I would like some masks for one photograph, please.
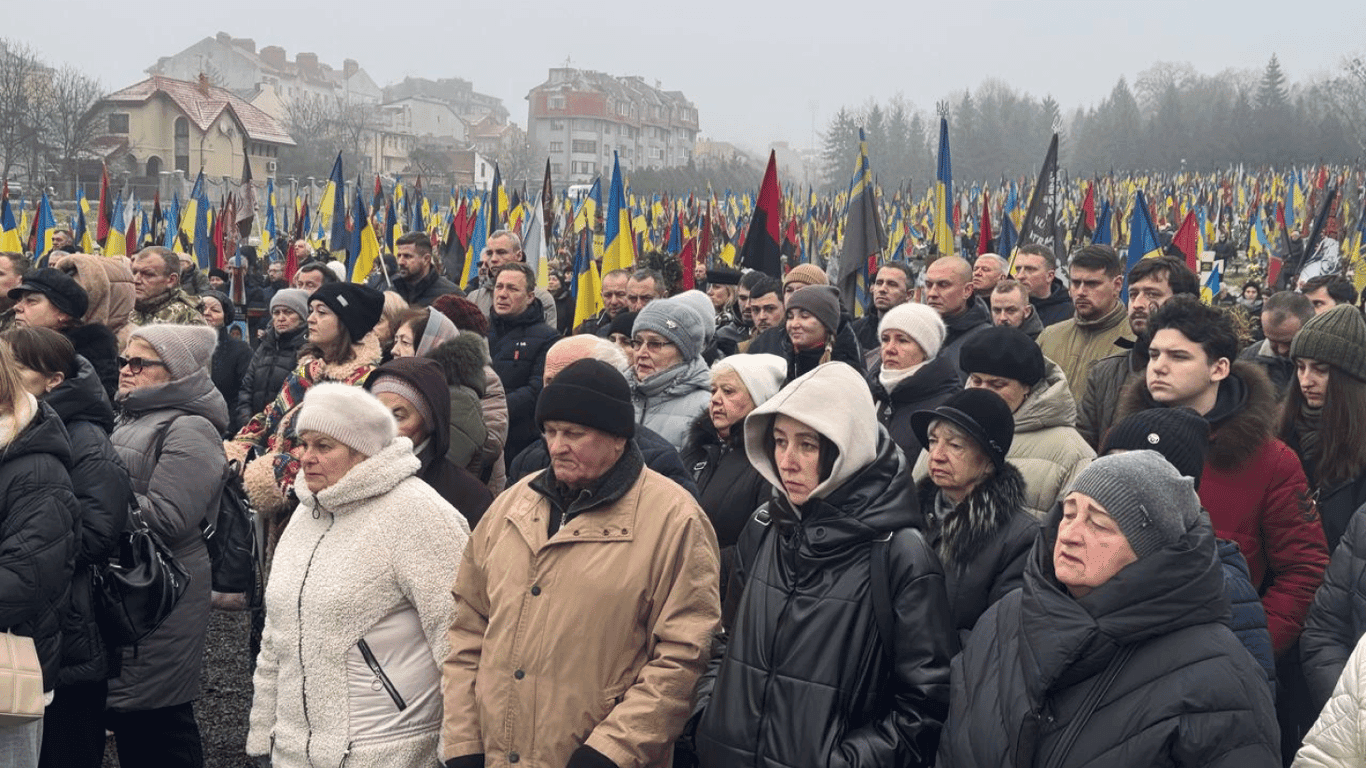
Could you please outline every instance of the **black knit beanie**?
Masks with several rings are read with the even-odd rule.
[[[1152,450],[1162,455],[1184,476],[1192,478],[1197,489],[1201,480],[1209,439],[1209,425],[1207,420],[1189,407],[1160,407],[1148,409],[1132,414],[1114,425],[1105,437],[1100,453],[1104,455],[1114,450]]]
[[[323,284],[309,298],[309,302],[321,301],[338,316],[348,333],[352,342],[358,342],[373,329],[382,316],[384,301],[383,293],[365,285],[341,282]]]
[[[564,421],[597,429],[610,434],[629,438],[634,435],[635,417],[629,386],[623,375],[608,363],[591,358],[576,361],[559,372],[552,381],[543,388],[536,407],[536,424],[541,428],[546,420]]]

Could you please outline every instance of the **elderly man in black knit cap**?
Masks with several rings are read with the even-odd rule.
[[[444,718],[442,740],[446,768],[478,768],[489,758],[541,768],[605,768],[666,763],[690,713],[694,687],[707,662],[713,633],[719,626],[719,555],[714,531],[702,510],[685,490],[646,467],[634,440],[635,422],[629,387],[621,373],[605,362],[586,358],[569,365],[541,390],[535,413],[551,455],[551,465],[508,488],[494,502],[475,531],[460,566],[454,591],[457,617],[450,629],[450,652],[443,665]]]

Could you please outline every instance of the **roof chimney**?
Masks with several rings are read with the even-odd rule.
[[[278,46],[271,46],[263,47],[260,52],[261,58],[268,64],[276,69],[282,70],[286,63],[286,53],[284,49]]]
[[[308,52],[302,52],[296,55],[296,63],[301,69],[304,68],[315,70],[318,68],[318,59],[316,53]]]
[[[201,93],[206,96],[209,94],[210,85],[211,85],[207,74],[201,72],[198,76],[198,88]]]
[[[256,53],[256,45],[253,38],[239,38],[233,40],[233,44],[242,49],[252,53]]]
[[[231,44],[232,40],[231,36],[226,32],[221,31],[216,34],[216,41],[223,44]]]

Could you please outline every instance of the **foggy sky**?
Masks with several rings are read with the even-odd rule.
[[[1157,61],[1188,62],[1205,75],[1231,68],[1261,70],[1275,51],[1291,83],[1330,73],[1346,54],[1366,53],[1358,34],[1366,25],[1366,2],[1340,0],[1299,5],[1276,1],[1183,3],[1173,0],[1045,0],[869,3],[755,0],[686,0],[672,4],[618,0],[533,2],[388,0],[368,3],[204,2],[60,0],[12,9],[0,36],[29,44],[49,65],[72,64],[98,77],[108,91],[137,83],[159,56],[170,55],[220,31],[285,48],[289,58],[308,50],[335,68],[354,57],[380,87],[408,76],[466,78],[476,91],[501,97],[518,125],[527,125],[527,92],[563,63],[618,75],[638,75],[684,94],[698,107],[702,135],[760,151],[777,139],[802,149],[812,144],[812,124],[819,132],[839,107],[887,100],[898,93],[927,114],[937,101],[994,77],[1039,98],[1051,93],[1067,114],[1105,98],[1121,74],[1130,79]]]

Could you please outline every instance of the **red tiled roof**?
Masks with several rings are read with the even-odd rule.
[[[215,86],[173,79],[161,76],[152,76],[146,80],[107,96],[104,101],[116,103],[143,103],[159,92],[170,98],[201,131],[207,131],[224,110],[230,111],[251,140],[288,145],[296,144],[278,120],[229,91]]]

